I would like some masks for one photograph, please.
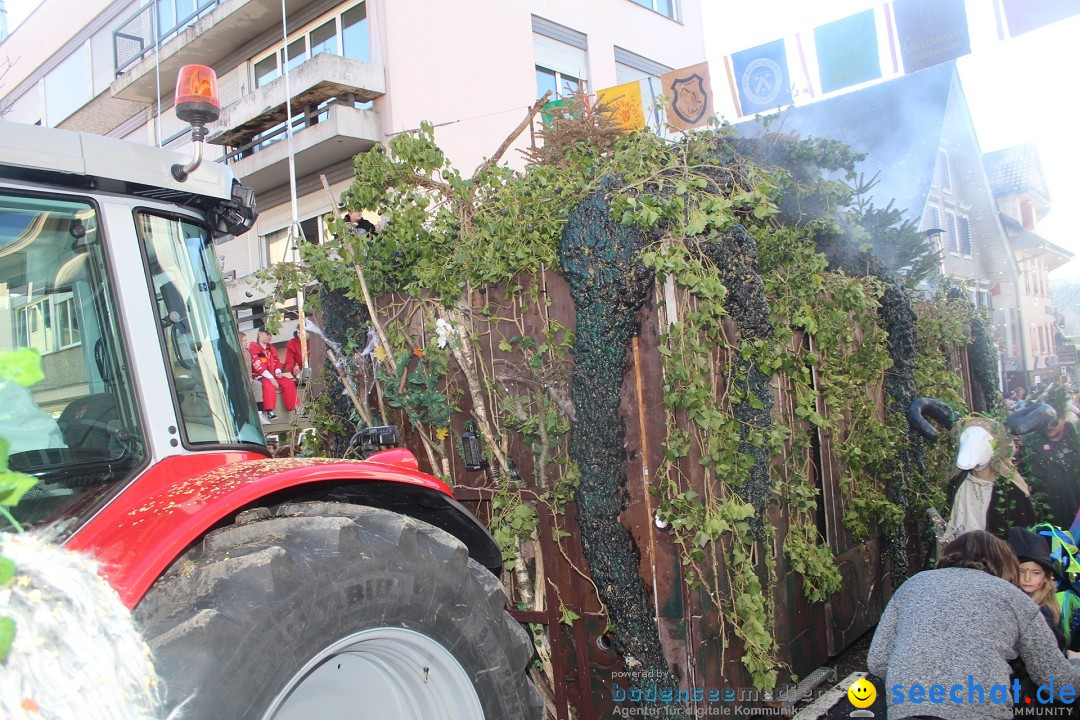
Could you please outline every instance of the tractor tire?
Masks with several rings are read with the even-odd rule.
[[[156,665],[167,686],[169,709],[182,704],[184,720],[334,720],[349,718],[460,720],[539,718],[544,707],[540,695],[525,674],[534,650],[526,631],[505,612],[505,594],[496,577],[469,557],[465,546],[449,534],[420,521],[388,511],[337,503],[309,502],[245,512],[235,524],[215,530],[175,562],[154,585],[133,612],[154,653]]]

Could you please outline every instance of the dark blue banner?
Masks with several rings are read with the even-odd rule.
[[[874,10],[868,10],[815,28],[814,33],[822,91],[826,93],[879,78],[881,74]]]
[[[895,0],[893,4],[898,39],[905,72],[910,73],[952,60],[970,52],[970,45],[964,0]]]
[[[1071,16],[1080,12],[1080,0],[1002,0],[1010,36],[1015,36]]]
[[[784,41],[781,39],[733,54],[732,61],[742,114],[749,115],[756,113],[774,111],[780,106],[789,105],[793,102]]]

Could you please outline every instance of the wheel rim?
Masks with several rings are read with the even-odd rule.
[[[411,630],[396,628],[376,628],[351,635],[327,648],[309,661],[275,699],[263,720],[331,720],[368,717],[389,720],[412,720],[416,718],[444,718],[448,720],[483,720],[484,716],[479,699],[467,672],[447,649],[430,637]]]

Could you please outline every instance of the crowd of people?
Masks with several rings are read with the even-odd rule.
[[[1018,715],[1071,715],[1080,695],[1080,553],[1074,533],[1080,532],[1080,434],[1074,429],[1080,415],[1072,388],[1055,385],[1032,390],[1017,387],[1005,405],[1012,414],[1005,422],[971,415],[953,428],[958,440],[957,473],[948,487],[949,521],[935,568],[912,576],[897,590],[882,614],[867,657],[869,672],[883,680],[889,718],[1009,718]],[[1011,419],[1042,412],[1037,428],[1014,439],[1008,432],[1022,432]]]

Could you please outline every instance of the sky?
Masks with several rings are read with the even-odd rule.
[[[1039,223],[1038,232],[1048,240],[1073,252],[1077,257],[1051,274],[1056,281],[1080,276],[1080,148],[1075,127],[1080,120],[1080,106],[1073,74],[1080,64],[1080,14],[1007,40],[998,40],[992,3],[985,0],[967,0],[971,54],[957,61],[961,79],[983,153],[1034,141],[1039,151],[1052,201],[1052,211]],[[812,34],[814,27],[871,8],[881,8],[883,0],[755,0],[747,3],[701,0],[704,15],[706,45],[718,110],[725,115],[724,98],[729,95],[724,60],[727,55],[797,33]],[[734,105],[728,101],[728,118],[734,120]]]

